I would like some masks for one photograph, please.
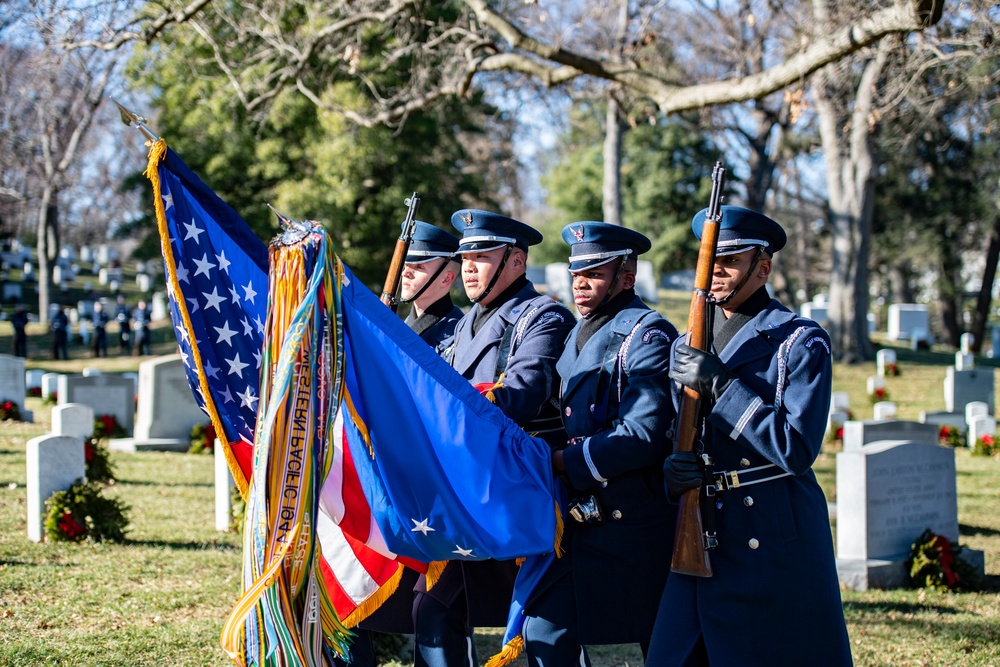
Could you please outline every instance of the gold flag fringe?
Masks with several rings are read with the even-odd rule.
[[[170,240],[162,197],[161,184],[157,167],[166,154],[167,148],[165,140],[160,138],[150,146],[147,168],[144,174],[151,182],[154,193],[154,206],[161,246],[167,267],[167,280],[174,292],[176,303],[184,325],[191,337],[191,346],[192,356],[198,372],[199,384],[210,419],[221,443],[226,460],[242,498],[247,501],[250,483],[245,477],[233,453],[209,388],[207,378],[201,356],[197,346],[194,342],[193,328],[187,308],[176,274],[176,265]]]
[[[503,667],[514,661],[522,652],[524,648],[524,638],[519,634],[507,643],[500,652],[489,659],[486,663],[485,667]]]
[[[353,628],[377,610],[397,589],[401,580],[404,568],[403,564],[399,564],[394,575],[381,586],[378,591],[371,596],[360,605],[342,621],[343,625],[348,628]]]
[[[435,561],[428,564],[428,569],[425,577],[426,585],[426,589],[429,590],[436,584],[446,567],[450,561]]]

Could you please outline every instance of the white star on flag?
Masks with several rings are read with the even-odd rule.
[[[198,311],[200,307],[197,301],[194,297],[190,297],[185,300],[190,304],[190,309],[189,314],[192,314]]]
[[[234,359],[224,359],[229,365],[229,370],[227,374],[230,375],[236,373],[242,379],[242,370],[249,366],[250,364],[242,363],[238,352],[236,353]]]
[[[411,530],[411,532],[420,532],[426,536],[428,532],[433,532],[436,530],[429,526],[429,518],[425,518],[421,522],[411,518],[411,520],[415,525]]]
[[[221,369],[214,367],[210,359],[207,359],[205,363],[205,374],[211,378],[215,378],[218,372]]]
[[[172,194],[168,193],[162,197],[164,205],[164,209],[166,210],[170,209],[173,205],[173,198]]]
[[[472,555],[473,551],[470,549],[464,549],[457,545],[456,544],[456,549],[451,552],[464,557],[468,557]]]
[[[235,285],[230,285],[228,289],[229,289],[231,298],[231,304],[238,304],[240,299],[237,291]]]
[[[254,303],[254,297],[256,296],[257,292],[254,291],[252,287],[252,280],[246,285],[242,287],[246,295],[244,298],[245,301],[249,301],[250,303]]]
[[[223,250],[219,253],[215,255],[218,262],[219,269],[226,272],[228,276],[228,268],[231,263],[225,256],[225,250]]]
[[[223,327],[213,327],[218,334],[218,337],[215,343],[220,343],[224,340],[228,345],[232,346],[231,339],[237,332],[228,328],[228,321],[224,321]]]
[[[211,294],[205,293],[201,293],[206,300],[205,309],[213,308],[221,314],[221,310],[219,304],[225,300],[225,298],[218,295],[217,285]]]
[[[195,273],[195,277],[204,274],[207,278],[211,279],[210,270],[216,266],[207,259],[207,254],[206,252],[201,260],[195,259],[193,261],[198,267]]]
[[[247,336],[252,338],[253,334],[253,329],[250,324],[246,317],[244,317],[241,322],[244,328],[243,334]]]
[[[260,351],[255,351],[253,354],[256,363],[256,367],[259,371],[261,364],[262,356],[262,352]]]
[[[231,391],[227,384],[221,392],[220,390],[220,396],[224,399],[223,404],[231,402],[235,402],[232,396]]]
[[[254,323],[256,327],[259,334],[263,335],[264,331],[264,323],[260,320],[260,316],[256,315],[254,319]]]
[[[188,276],[189,270],[180,262],[178,262],[176,271],[177,275],[178,281],[183,282],[189,282]]]
[[[204,229],[199,228],[195,223],[193,219],[190,223],[182,223],[187,233],[184,238],[184,241],[190,240],[191,238],[195,238],[195,243],[199,243],[200,241],[199,237],[201,233],[204,233]]]
[[[185,327],[181,325],[178,325],[174,327],[178,332],[178,334],[181,338],[183,343],[188,344],[189,342],[189,336],[187,331]]]
[[[253,396],[252,389],[248,386],[245,393],[240,393],[236,394],[241,398],[241,407],[247,407],[253,410],[253,404],[259,400],[257,397]]]

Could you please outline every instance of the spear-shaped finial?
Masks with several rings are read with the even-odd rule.
[[[308,222],[304,222],[296,221],[284,215],[268,203],[267,205],[276,216],[283,231],[279,238],[281,244],[287,246],[297,243],[307,236],[312,230],[313,225]]]
[[[157,141],[158,137],[151,132],[145,125],[146,119],[131,111],[123,106],[116,100],[112,99],[118,108],[121,116],[122,122],[127,125],[134,126],[142,132],[145,137],[151,141]]]

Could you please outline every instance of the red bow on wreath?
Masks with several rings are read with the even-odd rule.
[[[941,535],[936,535],[933,546],[938,549],[940,556],[941,569],[947,585],[951,587],[960,580],[960,576],[951,569],[954,562],[954,556],[951,543],[947,538]]]
[[[57,523],[60,530],[72,540],[74,540],[85,532],[84,528],[73,516],[67,509]]]

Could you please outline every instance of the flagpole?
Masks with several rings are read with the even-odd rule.
[[[127,125],[136,127],[149,141],[156,142],[159,138],[148,129],[145,124],[147,120],[126,108],[113,98],[111,98],[118,108],[121,116],[122,122]]]

